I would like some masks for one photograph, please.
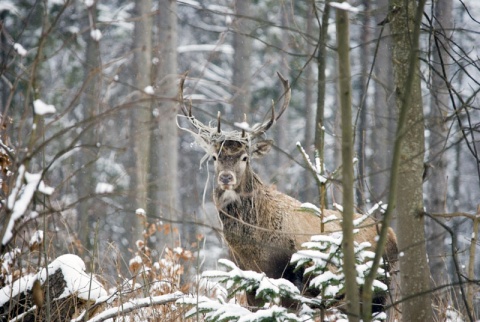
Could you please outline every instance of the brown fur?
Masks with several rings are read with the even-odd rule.
[[[267,276],[275,278],[284,277],[293,280],[298,278],[289,266],[291,255],[300,249],[302,243],[308,241],[312,235],[320,235],[320,218],[308,212],[300,211],[301,203],[295,199],[278,191],[273,187],[265,185],[253,171],[250,164],[250,159],[262,156],[268,152],[273,142],[260,139],[287,108],[291,97],[291,89],[288,81],[281,74],[277,73],[284,88],[284,101],[279,113],[275,117],[275,110],[272,105],[271,119],[261,124],[255,125],[247,131],[222,131],[220,113],[218,114],[216,127],[205,125],[193,116],[191,106],[187,109],[182,103],[182,111],[197,132],[191,131],[197,142],[213,158],[216,175],[216,187],[214,193],[214,199],[223,227],[224,236],[229,245],[233,257],[241,269],[265,272]],[[361,223],[364,227],[355,236],[357,242],[369,241],[375,249],[375,237],[380,227],[370,218]],[[393,230],[389,229],[385,255],[391,261],[396,260],[397,254],[396,237]],[[327,210],[325,216],[335,215],[339,220],[325,224],[325,233],[341,230],[341,213]],[[183,86],[186,78],[186,74],[180,81],[179,99],[183,103]]]
[[[271,141],[262,141],[250,146],[242,142],[229,140],[214,145],[213,155],[215,162],[215,168],[218,181],[214,193],[214,198],[223,227],[224,235],[231,251],[232,256],[241,269],[263,272],[268,276],[274,278],[284,277],[302,287],[302,277],[296,276],[289,264],[292,254],[301,248],[302,243],[309,241],[311,236],[320,234],[320,218],[310,212],[300,211],[301,203],[297,200],[278,191],[272,186],[265,185],[253,171],[250,164],[250,157],[258,157],[268,152]],[[368,218],[361,224],[361,228],[355,236],[357,242],[370,242],[374,251],[376,244],[375,238],[381,227],[373,219]],[[397,256],[397,246],[395,233],[389,228],[385,257],[389,259],[389,263],[395,261]],[[326,209],[325,218],[334,215],[339,219],[325,223],[325,234],[341,230],[341,212]],[[223,185],[227,180],[222,180],[218,177],[222,173],[230,173],[232,183],[227,190]],[[382,303],[384,298],[379,298]]]

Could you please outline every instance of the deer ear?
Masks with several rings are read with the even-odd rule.
[[[270,150],[273,144],[273,140],[263,140],[255,143],[252,148],[252,158],[258,158],[262,157],[267,154]]]

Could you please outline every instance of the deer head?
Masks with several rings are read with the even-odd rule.
[[[245,181],[245,177],[251,173],[250,163],[250,159],[260,157],[268,153],[272,145],[273,141],[262,138],[266,132],[284,112],[288,106],[291,95],[291,91],[289,83],[280,73],[277,73],[283,85],[285,91],[283,104],[277,117],[275,114],[274,104],[272,101],[271,116],[269,120],[263,123],[255,125],[251,128],[242,127],[241,131],[226,131],[221,129],[221,116],[219,111],[217,118],[217,126],[204,125],[192,115],[191,103],[188,110],[184,103],[183,94],[184,76],[180,82],[179,98],[183,112],[197,132],[195,135],[200,144],[213,160],[215,169],[217,188],[226,191],[238,190]],[[245,120],[240,124],[246,124]]]

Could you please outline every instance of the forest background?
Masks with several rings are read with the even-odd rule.
[[[292,84],[292,100],[289,108],[268,135],[276,141],[275,151],[254,166],[266,182],[300,200],[319,204],[319,190],[297,147],[298,141],[311,157],[319,146],[329,181],[325,201],[328,207],[342,203],[341,150],[341,125],[335,9],[323,1],[170,1],[166,0],[56,1],[1,1],[0,6],[0,86],[2,193],[2,264],[17,265],[7,261],[13,249],[22,254],[37,231],[43,231],[44,255],[38,255],[39,267],[65,252],[79,255],[91,269],[112,280],[120,274],[126,275],[138,250],[138,239],[150,245],[152,259],[165,255],[165,247],[182,247],[196,254],[189,274],[215,267],[218,258],[228,256],[211,194],[213,184],[211,164],[201,162],[204,152],[182,128],[188,126],[179,115],[179,79],[186,77],[184,97],[193,105],[194,115],[208,124],[220,110],[226,126],[243,121],[244,113],[251,125],[268,117],[272,99],[278,103],[283,92],[275,72],[280,71]],[[479,218],[480,168],[478,133],[480,119],[476,97],[479,90],[478,34],[480,7],[472,1],[449,0],[426,2],[420,27],[419,54],[420,100],[424,141],[423,175],[424,235],[416,242],[424,244],[432,279],[427,282],[437,301],[465,310],[459,286],[469,285],[475,302],[470,308],[479,306],[478,287],[479,267],[477,234]],[[396,5],[384,0],[349,2],[351,83],[353,116],[351,121],[355,137],[355,210],[363,214],[378,202],[388,203],[399,110],[392,58],[395,38],[391,21]],[[25,173],[37,173],[51,190],[31,197],[18,217],[9,200]],[[419,259],[405,255],[406,264],[416,268]],[[8,285],[6,268],[2,283]],[[395,215],[391,226],[398,229]]]

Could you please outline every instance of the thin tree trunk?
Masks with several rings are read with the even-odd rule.
[[[84,247],[88,250],[93,250],[93,243],[90,235],[93,228],[94,214],[91,197],[94,195],[96,182],[95,175],[95,162],[98,157],[98,151],[95,147],[98,142],[98,129],[95,125],[84,130],[81,141],[84,148],[79,161],[81,169],[78,176],[78,182],[77,191],[81,192],[80,198],[87,198],[78,204],[77,213],[79,224],[78,231],[80,239]],[[101,67],[99,42],[95,40],[91,33],[87,31],[86,36],[85,70],[84,81],[87,83],[82,103],[84,108],[83,115],[85,119],[94,117],[100,109]],[[96,3],[88,8],[90,31],[94,30],[96,26]]]
[[[151,111],[152,101],[149,99],[150,95],[144,93],[144,89],[151,84],[152,38],[152,18],[151,14],[152,0],[136,0],[135,5],[137,19],[135,24],[133,44],[134,56],[133,66],[134,78],[134,84],[137,86],[139,95],[134,98],[140,102],[135,102],[135,107],[131,112],[131,145],[134,150],[133,156],[134,160],[132,181],[133,193],[135,208],[141,208],[146,210],[148,205],[148,196],[149,180],[148,171],[150,151],[149,153],[150,143]],[[142,228],[140,218],[131,213],[131,222],[133,241],[141,239]]]
[[[307,152],[310,156],[314,151],[314,137],[315,133],[314,114],[314,84],[313,61],[310,61],[305,67],[304,77],[305,79],[305,122],[306,124],[305,129],[304,146]],[[302,188],[302,198],[303,200],[312,202],[314,198],[314,194],[313,185],[314,181],[312,177],[312,173],[309,171],[304,171],[304,185]],[[306,32],[308,36],[313,38],[314,18],[313,10],[316,8],[308,6],[307,11],[307,21]],[[313,55],[314,50],[314,46],[309,42],[307,46],[307,55]]]
[[[325,123],[324,119],[325,115],[326,78],[325,74],[327,57],[326,52],[326,45],[328,34],[328,25],[330,6],[325,2],[323,13],[321,20],[321,25],[319,30],[319,34],[317,56],[318,73],[317,106],[315,122],[315,149],[319,152],[319,157],[324,164],[325,160],[324,147],[325,145],[325,133],[324,129]],[[322,210],[327,207],[327,199],[326,186],[324,185],[320,187],[319,196],[319,204]]]
[[[233,113],[235,122],[242,122],[245,114],[249,115],[251,100],[251,92],[250,88],[251,82],[251,53],[252,39],[248,36],[250,28],[247,18],[250,14],[250,0],[235,0],[235,11],[237,15],[234,24],[235,33],[233,35],[233,46],[234,50],[233,65],[233,76],[232,83],[235,91],[232,102],[233,108]]]
[[[275,139],[275,143],[278,147],[280,151],[276,151],[274,156],[276,165],[277,173],[275,180],[276,184],[281,190],[285,191],[288,181],[285,175],[281,175],[287,169],[289,160],[281,150],[285,151],[287,147],[287,140],[289,128],[289,120],[288,113],[285,113],[281,118],[277,120],[274,130]],[[283,47],[280,53],[281,64],[280,65],[280,72],[289,80],[289,67],[288,65],[289,57],[288,53],[289,49],[289,30],[288,8],[284,3],[281,7],[279,20],[281,21],[282,30],[281,34]]]
[[[370,66],[371,48],[370,44],[371,38],[370,14],[367,13],[370,11],[370,0],[363,0],[364,11],[367,12],[364,16],[361,39],[361,45],[362,45],[360,54],[361,74],[361,78],[359,91],[360,97],[359,102],[360,114],[358,120],[356,136],[358,165],[358,179],[356,187],[356,204],[358,209],[364,210],[365,200],[367,199],[365,185],[365,158],[366,160],[365,150],[367,142],[367,114],[369,113],[368,108],[368,81]]]
[[[343,197],[343,219],[342,223],[343,233],[342,250],[344,254],[344,263],[343,268],[345,276],[345,282],[347,305],[346,311],[350,322],[360,320],[360,313],[358,289],[356,281],[356,268],[354,246],[353,226],[354,212],[354,200],[353,185],[354,181],[353,160],[354,151],[352,121],[352,98],[350,65],[349,28],[348,12],[344,10],[336,10],[336,17],[337,42],[338,58],[339,88],[339,98],[341,111],[342,145],[342,175]]]

